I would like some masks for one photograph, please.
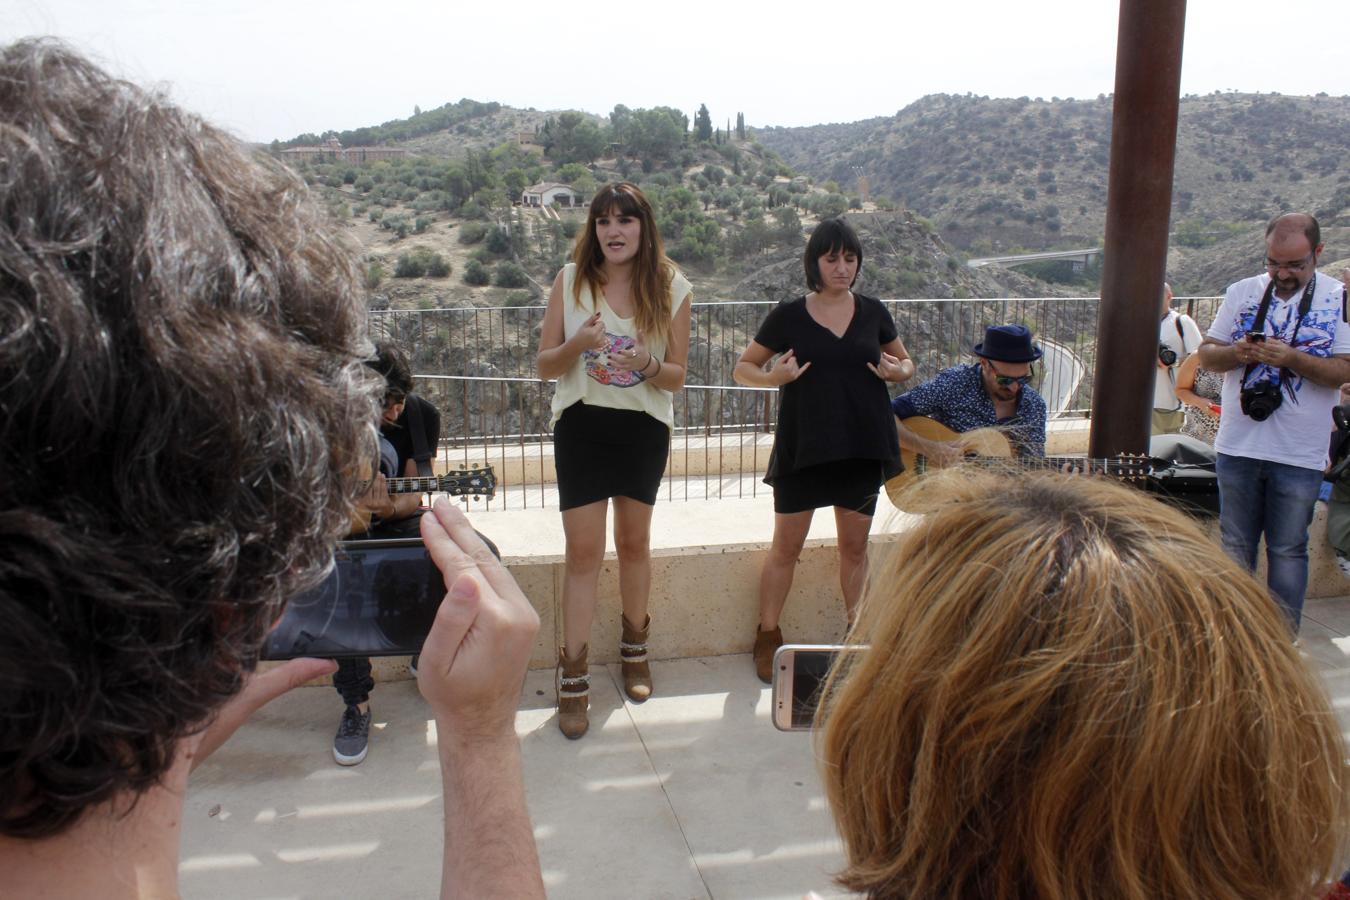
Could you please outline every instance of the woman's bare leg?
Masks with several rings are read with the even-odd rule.
[[[778,627],[780,615],[792,584],[795,568],[808,533],[814,510],[809,510],[797,513],[776,514],[772,544],[764,562],[759,587],[759,626],[762,631],[772,631]]]
[[[629,497],[614,497],[614,539],[619,565],[619,582],[623,614],[634,627],[642,629],[647,617],[651,582],[650,533],[653,507]]]
[[[839,557],[839,575],[848,621],[852,623],[856,615],[857,607],[866,583],[868,563],[868,541],[872,520],[872,516],[839,507],[834,507]]]
[[[598,576],[605,548],[605,531],[608,501],[604,500],[563,511],[562,515],[565,538],[565,567],[562,602],[564,646],[568,654],[574,656],[588,643],[595,610]]]

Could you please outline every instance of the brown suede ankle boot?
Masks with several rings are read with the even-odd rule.
[[[562,733],[569,739],[578,739],[588,731],[588,713],[589,677],[587,663],[588,645],[584,645],[576,657],[567,657],[565,648],[560,649],[556,680],[558,704],[558,724]]]
[[[776,628],[770,631],[764,631],[757,625],[756,636],[753,651],[753,658],[757,675],[760,680],[767,684],[772,683],[774,653],[783,643],[781,628]]]
[[[634,702],[640,703],[649,698],[652,692],[652,683],[647,654],[647,642],[650,626],[650,616],[647,616],[643,626],[640,630],[632,626],[625,617],[621,617],[622,633],[620,648],[622,674],[625,694]]]

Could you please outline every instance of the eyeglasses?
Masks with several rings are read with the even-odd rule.
[[[384,406],[387,408],[391,406],[404,403],[406,399],[406,393],[399,391],[388,391],[384,398]]]
[[[1309,254],[1299,261],[1295,262],[1278,262],[1269,258],[1266,259],[1265,264],[1267,270],[1273,272],[1283,270],[1295,274],[1300,273],[1308,267],[1313,258],[1313,254]]]
[[[1014,384],[1021,386],[1025,386],[1033,380],[1034,374],[1034,368],[1029,368],[1027,374],[1017,376],[1013,376],[1000,374],[992,360],[984,359],[994,374],[996,383],[1001,387],[1008,387]]]

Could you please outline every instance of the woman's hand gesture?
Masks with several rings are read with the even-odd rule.
[[[867,363],[869,370],[880,379],[886,382],[903,381],[905,377],[900,358],[882,350],[878,364]]]
[[[581,351],[590,350],[603,350],[607,345],[606,331],[600,313],[596,312],[580,327],[572,339]]]
[[[623,371],[635,371],[646,376],[655,368],[652,364],[654,357],[645,344],[643,336],[639,333],[636,338],[634,346],[610,355],[610,366]]]
[[[771,376],[779,386],[795,381],[809,369],[812,363],[808,362],[804,365],[799,365],[793,349],[789,349],[775,361],[770,371]]]

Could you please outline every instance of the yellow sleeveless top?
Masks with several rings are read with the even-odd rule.
[[[586,350],[557,381],[551,408],[550,430],[555,426],[564,409],[581,400],[590,405],[645,412],[672,429],[673,425],[673,393],[645,381],[638,381],[633,373],[613,368],[608,363],[609,354],[633,347],[637,334],[635,319],[619,317],[601,297],[594,298],[588,284],[582,283],[578,303],[574,299],[573,291],[577,275],[575,263],[568,263],[563,270],[563,314],[564,340],[570,339],[598,308],[605,328],[607,341],[605,350]],[[683,303],[688,302],[692,288],[690,282],[675,269],[670,287],[672,320]],[[657,359],[663,359],[666,351],[666,339],[646,336],[646,346]]]

